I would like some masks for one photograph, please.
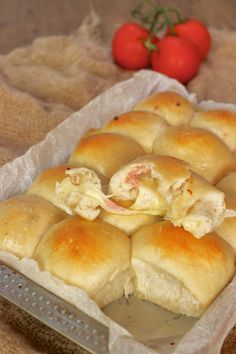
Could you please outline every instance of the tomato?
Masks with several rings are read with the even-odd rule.
[[[184,38],[176,36],[170,35],[166,35],[163,39],[159,40],[158,45],[158,50],[151,53],[151,63],[153,70],[157,71],[177,80],[185,84],[194,77],[197,73],[201,63],[201,61],[198,50],[191,42]]]
[[[125,69],[133,70],[145,68],[149,66],[150,62],[150,53],[149,49],[145,46],[144,41],[149,37],[149,31],[144,28],[136,23],[132,22],[124,24],[118,29],[114,35],[112,43],[112,52],[115,62]],[[154,36],[151,42],[155,44],[159,40]]]
[[[205,59],[210,49],[211,45],[211,38],[209,32],[207,28],[201,21],[194,19],[190,19],[186,21],[175,25],[174,27],[174,31],[177,35],[190,41],[198,48],[202,60]]]

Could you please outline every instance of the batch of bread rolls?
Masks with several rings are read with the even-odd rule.
[[[224,110],[203,111],[175,92],[167,91],[151,95],[137,104],[131,111],[112,118],[102,129],[91,130],[80,140],[66,164],[48,169],[36,178],[25,193],[0,203],[0,249],[15,254],[18,258],[29,257],[37,261],[41,270],[50,272],[67,283],[82,289],[102,307],[124,295],[132,294],[140,299],[150,301],[178,314],[199,317],[233,278],[235,270],[236,232],[236,162],[234,155],[236,148],[236,113]]]

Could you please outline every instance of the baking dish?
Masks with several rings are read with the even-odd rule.
[[[236,320],[236,282],[235,278],[198,322],[160,310],[157,306],[140,301],[138,303],[132,298],[127,301],[123,299],[109,306],[102,312],[93,301],[89,299],[84,292],[69,286],[51,276],[45,272],[40,272],[33,260],[25,259],[20,261],[13,256],[0,251],[0,259],[4,264],[16,269],[34,282],[46,288],[60,298],[82,310],[82,315],[87,315],[97,320],[105,334],[110,353],[160,353],[197,354],[218,353],[225,337]],[[195,95],[189,95],[185,88],[175,81],[150,71],[139,71],[133,78],[118,84],[92,101],[80,111],[75,113],[51,132],[47,136],[43,142],[34,146],[23,156],[4,166],[0,170],[0,181],[2,188],[0,197],[3,199],[24,192],[38,173],[49,167],[65,162],[81,136],[90,128],[97,128],[113,117],[129,110],[141,99],[154,92],[173,90],[186,97],[195,104],[198,104]],[[236,111],[234,105],[223,105],[212,102],[204,102],[199,104],[203,108],[220,107],[229,108]],[[95,351],[89,344],[93,343],[91,331],[86,345],[80,337],[76,339],[76,345]],[[127,308],[134,309],[129,321]],[[140,313],[140,320],[132,317],[134,313]],[[111,318],[126,326],[126,328],[114,322]],[[50,309],[53,317],[57,316],[54,310]],[[50,324],[51,328],[57,331],[56,325]],[[0,295],[9,301],[9,295]],[[160,319],[158,323],[152,320],[156,318]],[[38,319],[44,322],[42,317],[38,315]],[[118,317],[123,312],[123,318]],[[106,329],[109,328],[109,337]],[[148,322],[151,327],[146,327]],[[150,313],[154,315],[150,319]]]

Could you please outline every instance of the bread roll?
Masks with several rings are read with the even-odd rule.
[[[221,237],[234,249],[236,255],[236,216],[233,217],[225,218],[221,224],[215,230],[217,234]],[[236,200],[226,195],[225,200],[225,201],[227,209],[233,210],[236,214]]]
[[[120,215],[108,212],[103,209],[102,208],[99,217],[100,219],[112,225],[113,225],[122,230],[128,235],[130,236],[131,235],[142,227],[156,222],[161,221],[161,217],[153,215],[142,214],[126,215]]]
[[[134,108],[134,110],[143,111],[147,111],[155,113],[159,115],[165,119],[170,125],[175,126],[181,126],[188,125],[193,116],[194,112],[194,107],[192,103],[177,93],[172,91],[165,91],[158,93],[154,94],[144,99],[137,104]]]
[[[65,171],[71,169],[71,165],[61,165],[56,167],[50,168],[44,171],[36,178],[32,184],[28,189],[26,192],[26,194],[39,196],[47,200],[56,206],[61,209],[63,209],[62,204],[62,202],[58,196],[55,192],[56,183],[62,181],[66,176]]]
[[[161,133],[154,143],[153,148],[153,152],[156,154],[173,156],[189,163],[192,170],[202,176],[210,182],[214,184],[218,182],[222,178],[232,170],[236,169],[236,161],[227,147],[220,139],[210,132],[202,129],[187,127],[170,127]]]
[[[33,256],[38,263],[41,270],[45,270],[50,272],[63,280],[67,283],[81,288],[102,307],[120,297],[124,294],[124,289],[126,277],[130,266],[130,242],[128,236],[123,232],[115,227],[100,220],[92,222],[86,221],[77,216],[73,216],[66,219],[50,228],[39,244]]]
[[[140,111],[131,111],[116,117],[105,125],[102,130],[105,132],[110,132],[122,134],[130,137],[139,143],[143,148],[146,153],[151,153],[154,140],[159,136],[160,132],[169,127],[165,120],[158,115],[150,112]]]
[[[217,184],[217,188],[218,188],[224,192],[224,193],[233,198],[236,200],[236,172],[231,172],[226,176]]]
[[[234,253],[230,246],[215,233],[211,233],[199,240],[180,227],[174,227],[170,222],[166,221],[147,226],[141,229],[132,236],[131,262],[133,289],[134,294],[138,297],[155,303],[173,312],[190,316],[199,317],[214,300],[221,290],[227,285],[234,275]]]
[[[0,203],[0,249],[14,254],[18,257],[32,257],[34,251],[41,238],[49,227],[54,224],[65,218],[65,214],[47,201],[37,196],[24,195],[20,195]]]
[[[232,152],[236,152],[236,113],[225,110],[216,109],[214,110],[204,111],[195,113],[195,114],[191,122],[191,126],[197,128],[202,128],[207,130],[213,133],[221,139],[228,147]]]
[[[144,155],[144,151],[138,143],[129,137],[113,133],[103,133],[92,135],[82,138],[69,159],[69,163],[78,166],[89,168],[109,179],[120,167],[139,156]]]
[[[116,172],[111,179],[109,185],[109,193],[118,200],[126,200],[134,202],[128,208],[130,212],[143,213],[154,215],[162,215],[169,219],[177,226],[182,226],[196,237],[201,237],[207,233],[213,231],[223,220],[227,213],[224,202],[224,194],[204,179],[197,175],[191,172],[187,164],[183,161],[169,156],[147,155],[147,156],[136,159]],[[119,211],[114,210],[114,213],[119,213]]]

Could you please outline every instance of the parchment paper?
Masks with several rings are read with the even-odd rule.
[[[67,285],[47,272],[41,272],[38,268],[37,263],[31,259],[24,258],[20,260],[15,256],[5,252],[0,252],[0,259],[43,286],[74,305],[110,328],[109,346],[111,354],[134,354],[138,353],[183,354],[218,354],[225,337],[236,321],[236,276],[231,283],[221,294],[205,314],[197,321],[181,316],[177,316],[154,305],[132,298],[128,302],[122,299],[110,305],[102,312],[98,307],[95,302],[88,298],[85,292],[75,287]],[[81,110],[75,113],[47,135],[44,141],[30,148],[25,155],[0,168],[0,199],[2,200],[23,192],[41,171],[51,166],[55,166],[66,161],[80,138],[89,128],[97,128],[115,116],[130,110],[137,102],[151,93],[168,90],[176,91],[197,105],[197,99],[195,95],[189,95],[185,88],[176,81],[148,70],[145,70],[135,74],[133,78],[118,84],[93,100]],[[228,104],[219,104],[210,101],[199,104],[205,108],[218,107],[231,109],[236,111],[236,106]],[[113,321],[110,317],[114,318],[118,322],[126,325],[126,329]],[[142,342],[138,342],[127,330],[127,328]],[[123,308],[123,318],[117,318],[118,312],[122,314]],[[136,313],[140,313],[140,321],[139,321]],[[131,325],[127,319],[133,319]],[[128,305],[131,313],[127,312]],[[104,312],[110,316],[106,316]]]

